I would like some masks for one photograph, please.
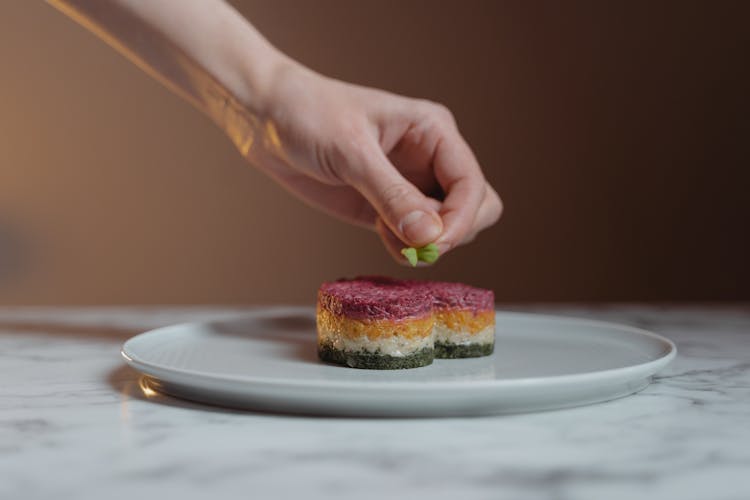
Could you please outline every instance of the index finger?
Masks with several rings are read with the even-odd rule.
[[[433,160],[433,166],[435,177],[445,193],[445,197],[439,214],[443,220],[444,230],[441,236],[436,243],[442,254],[458,245],[470,232],[484,195],[486,182],[476,158],[468,145],[454,126],[446,130],[438,142]]]

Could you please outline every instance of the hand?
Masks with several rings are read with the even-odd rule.
[[[400,262],[405,262],[399,250],[406,245],[418,247],[434,241],[442,254],[457,246],[471,241],[478,232],[497,222],[502,210],[502,204],[496,192],[487,182],[470,148],[461,136],[451,113],[443,106],[427,101],[408,98],[327,78],[291,62],[277,73],[263,100],[262,111],[266,137],[249,150],[247,157],[293,193],[313,205],[349,222],[376,229],[390,253]]]
[[[394,258],[403,263],[400,247],[436,243],[442,255],[459,244],[467,242],[498,219],[502,208],[499,198],[486,181],[470,149],[460,135],[448,109],[427,101],[410,99],[329,79],[310,71],[279,52],[226,1],[190,0],[151,2],[136,0],[111,0],[104,2],[89,0],[54,0],[53,4],[102,36],[123,54],[151,72],[211,117],[230,137],[247,158],[295,194],[311,204],[348,221],[376,229]]]
[[[299,197],[336,216],[377,230],[390,253],[400,262],[406,262],[399,252],[404,245],[417,247],[435,242],[442,254],[468,241],[499,218],[502,207],[499,197],[484,178],[472,151],[460,135],[450,112],[443,106],[332,80],[312,72],[280,53],[225,1],[183,0],[152,2],[137,0],[110,0],[105,2],[90,0],[53,0],[54,5],[98,34],[124,54],[164,82],[211,117],[226,132],[245,156]]]

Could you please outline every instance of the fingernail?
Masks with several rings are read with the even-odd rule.
[[[439,236],[442,231],[442,225],[436,216],[420,210],[415,210],[406,215],[401,221],[400,226],[401,233],[410,243],[419,244],[426,244],[432,242]]]

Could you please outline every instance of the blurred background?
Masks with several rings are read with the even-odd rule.
[[[257,0],[231,2],[278,47],[319,72],[354,82],[448,104],[507,208],[502,221],[467,247],[453,252],[432,269],[407,270],[392,263],[374,233],[345,225],[305,206],[241,159],[227,138],[206,118],[173,95],[88,32],[42,2],[5,2],[0,17],[0,58],[3,62],[0,98],[0,304],[77,304],[310,303],[320,281],[366,273],[458,280],[494,289],[499,301],[701,301],[750,299],[750,63],[749,3],[745,2],[567,2],[323,0]]]

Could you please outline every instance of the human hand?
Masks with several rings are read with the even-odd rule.
[[[452,248],[470,241],[481,231],[497,221],[503,209],[496,191],[487,183],[470,148],[461,136],[451,113],[443,106],[427,101],[408,98],[327,78],[291,62],[277,72],[259,107],[264,137],[246,152],[248,158],[293,193],[314,206],[349,222],[376,229],[391,255],[399,262],[406,263],[399,250],[405,246],[417,247],[436,242],[442,256]]]
[[[55,6],[104,38],[111,45],[201,109],[226,132],[244,156],[298,196],[317,207],[350,222],[376,229],[395,260],[406,263],[399,251],[403,246],[416,247],[435,242],[441,254],[468,241],[499,218],[502,207],[499,197],[484,178],[473,153],[460,134],[448,109],[428,101],[411,99],[326,78],[294,62],[271,45],[253,26],[225,1],[181,0],[154,2],[135,0],[112,0],[105,2],[90,0],[52,0]]]

